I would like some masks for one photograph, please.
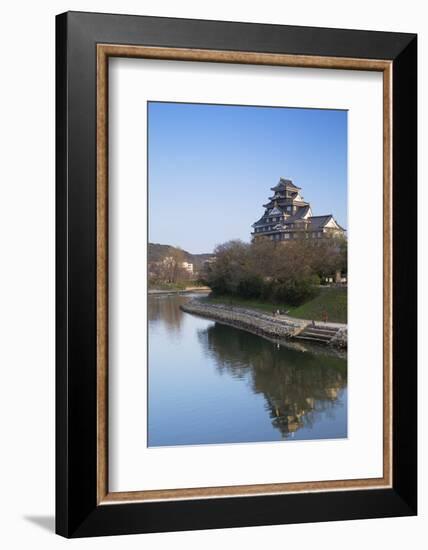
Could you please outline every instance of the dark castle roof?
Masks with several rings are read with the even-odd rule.
[[[286,221],[287,223],[292,222],[295,220],[297,220],[301,219],[305,216],[307,215],[307,214],[310,210],[310,206],[308,205],[298,209],[298,211],[292,216],[288,217]]]
[[[275,191],[285,189],[293,189],[298,190],[302,188],[295,186],[292,181],[288,179],[282,178],[281,178],[276,186],[271,188],[272,191]]]
[[[315,224],[314,228],[319,226],[319,228],[323,227],[332,219],[341,230],[346,231],[335,219],[332,214],[328,214],[330,215],[318,216],[314,216],[310,218],[311,222],[311,224]]]
[[[271,189],[276,192],[281,192],[286,190],[291,191],[291,197],[282,198],[271,197],[269,204],[263,205],[266,209],[262,217],[253,224],[252,227],[267,227],[270,229],[269,233],[273,232],[293,230],[296,223],[295,229],[301,227],[308,231],[317,231],[322,229],[332,220],[341,231],[347,231],[337,223],[332,214],[316,216],[311,215],[312,211],[309,203],[301,199],[298,193],[299,187],[295,186],[290,179],[280,178],[279,183]],[[278,220],[268,222],[269,218],[275,217],[279,216]],[[294,215],[288,210],[292,204],[294,211]],[[276,222],[275,226],[270,227]]]
[[[311,223],[311,227],[312,229],[316,229],[324,227],[324,226],[334,217],[330,214],[327,215],[313,216],[309,218]]]

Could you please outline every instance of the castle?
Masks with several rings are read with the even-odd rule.
[[[269,199],[268,203],[264,205],[265,211],[262,217],[252,225],[254,230],[251,234],[253,240],[268,239],[275,241],[286,241],[291,239],[302,238],[319,239],[331,237],[345,237],[345,229],[339,225],[331,214],[319,216],[313,216],[310,204],[304,200],[300,193],[300,189],[290,179],[280,178],[278,184],[271,189],[274,193]]]

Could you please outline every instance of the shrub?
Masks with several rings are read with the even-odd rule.
[[[264,280],[262,286],[260,296],[263,301],[275,300],[274,299],[274,282],[270,280],[268,281]]]
[[[263,285],[263,280],[257,275],[249,275],[242,278],[239,282],[237,288],[237,294],[242,297],[247,298],[258,298],[260,297]]]
[[[316,286],[316,279],[313,277],[308,277],[304,279],[291,279],[287,281],[277,283],[274,288],[274,295],[275,301],[292,306],[297,306],[314,297],[317,293]]]

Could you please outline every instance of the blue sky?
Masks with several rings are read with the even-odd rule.
[[[149,241],[178,246],[192,253],[211,252],[216,245],[232,239],[250,240],[251,225],[264,213],[262,206],[271,194],[270,190],[281,177],[289,178],[299,187],[304,198],[311,203],[313,215],[331,214],[347,229],[347,111],[323,110],[149,102],[148,108],[149,234]]]

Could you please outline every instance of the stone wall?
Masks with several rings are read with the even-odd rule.
[[[297,319],[288,320],[277,318],[271,315],[244,308],[219,304],[208,304],[199,300],[192,300],[180,306],[183,311],[212,319],[239,328],[264,336],[275,339],[291,338],[302,330],[309,323]]]
[[[328,345],[341,349],[347,349],[347,328],[340,328],[330,341]]]
[[[196,299],[191,300],[180,306],[183,311],[210,319],[242,329],[273,340],[278,340],[291,339],[300,333],[304,328],[310,324],[308,320],[301,320],[294,318],[277,317],[261,312],[246,308],[221,304],[212,304]],[[331,340],[328,345],[341,350],[346,350],[347,346],[347,328],[341,328]]]

